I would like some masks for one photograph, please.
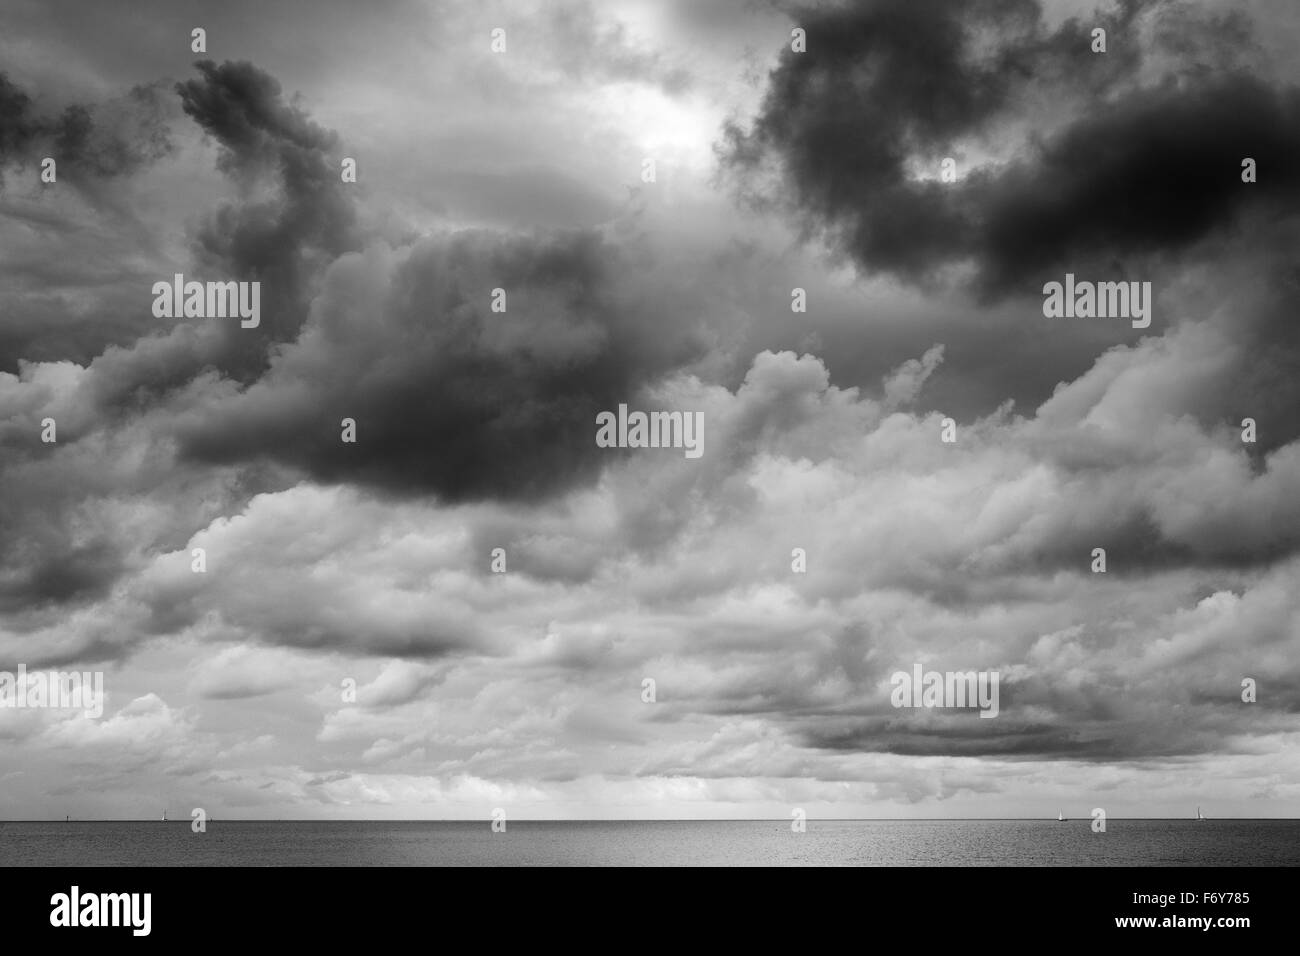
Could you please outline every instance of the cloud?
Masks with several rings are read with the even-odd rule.
[[[1296,297],[1292,90],[1254,59],[1244,16],[1133,2],[1098,15],[1111,33],[1107,55],[1089,52],[1091,18],[1054,22],[1025,0],[967,4],[875,2],[774,13],[680,7],[660,32],[637,5],[510,20],[510,57],[486,51],[487,16],[468,8],[422,32],[396,14],[350,33],[346,82],[299,52],[328,38],[314,19],[295,23],[295,55],[200,66],[161,106],[179,148],[142,177],[113,179],[132,228],[72,191],[5,197],[14,349],[0,377],[0,661],[110,667],[104,727],[65,726],[48,715],[0,713],[0,734],[27,771],[5,784],[7,806],[78,801],[131,817],[142,800],[262,815],[482,815],[505,800],[522,815],[787,815],[791,800],[832,813],[1021,812],[1089,784],[1178,804],[1192,772],[1244,808],[1284,811],[1296,789],[1290,737],[1300,705],[1294,582],[1300,550]],[[1157,320],[1150,329],[1045,322],[1032,296],[1040,273],[1067,265],[1156,279]],[[148,285],[171,274],[262,281],[265,325],[150,321]],[[894,710],[888,677],[918,662],[937,670],[1000,670],[1001,715]],[[595,448],[595,413],[621,404],[702,412],[705,456]],[[718,115],[755,116],[729,134],[728,170],[860,268],[856,278],[761,210],[731,210],[696,166]],[[12,168],[63,120],[0,85]],[[740,75],[798,25],[809,28],[809,53],[778,59],[763,106]],[[92,127],[69,115],[66,147],[88,157],[118,124],[90,107]],[[619,205],[620,183],[663,146],[662,185]],[[342,184],[338,159],[356,152],[368,181]],[[1258,184],[1240,183],[1242,140],[1261,163]],[[809,314],[789,313],[792,286],[809,290]],[[958,159],[958,182],[936,181],[938,159]],[[1260,703],[1239,700],[1245,675],[1260,678]],[[39,442],[43,417],[58,419],[59,443]],[[342,418],[357,420],[357,444],[339,441]],[[1107,573],[1089,570],[1093,547],[1107,548]],[[1257,419],[1259,442],[1241,442],[1243,417]],[[958,420],[957,443],[939,441],[946,416]],[[44,230],[40,249],[8,239]],[[255,40],[275,50],[277,20]],[[436,121],[415,99],[439,95]],[[353,14],[325,9],[337,31]]]
[[[176,84],[184,112],[219,144],[218,168],[237,181],[248,200],[222,206],[201,230],[196,241],[198,266],[222,279],[256,280],[262,283],[261,307],[266,318],[255,331],[235,329],[225,338],[221,367],[235,376],[254,376],[263,369],[268,348],[275,343],[294,340],[306,315],[308,277],[343,253],[358,247],[354,210],[341,174],[336,135],[312,122],[300,108],[284,102],[278,80],[249,62],[196,63],[199,77]],[[268,176],[275,192],[267,199],[252,198],[252,185]]]
[[[608,82],[649,82],[658,84],[667,94],[678,95],[690,90],[693,80],[690,70],[681,64],[670,64],[661,52],[640,48],[629,38],[627,28],[617,20],[601,29],[597,27],[594,6],[590,1],[554,10],[546,8],[546,21],[553,25],[560,39],[556,46],[567,52],[562,63],[575,79],[589,81],[592,74]]]
[[[1294,216],[1300,196],[1300,91],[1249,73],[1243,63],[1213,74],[1191,62],[1169,62],[1157,81],[1143,74],[1167,44],[1205,54],[1225,50],[1242,27],[1237,19],[1208,17],[1158,4],[1128,2],[1086,24],[1073,18],[1050,31],[1033,1],[1009,0],[962,5],[881,1],[800,10],[793,18],[808,31],[808,53],[784,52],[751,128],[729,125],[722,153],[724,164],[761,196],[784,189],[790,207],[810,231],[823,232],[862,269],[925,284],[965,273],[986,298],[1033,291],[1060,270],[1121,269],[1125,276],[1154,254],[1176,252],[1240,224],[1251,210],[1267,210],[1269,216]],[[1248,155],[1270,173],[1252,185],[1241,182],[1241,160]],[[961,178],[949,184],[938,177],[940,159],[960,155]],[[1107,53],[1091,53],[1089,30],[1094,24],[1108,30]],[[1133,42],[1153,21],[1162,27],[1147,44]]]
[[[269,695],[293,685],[292,671],[296,662],[292,656],[281,651],[270,649],[256,649],[235,645],[223,649],[215,655],[197,664],[194,688],[200,697],[215,700],[236,700]]]
[[[1297,565],[1300,459],[1293,444],[1273,452],[1256,472],[1236,433],[1202,428],[1181,414],[1186,401],[1219,372],[1213,331],[1188,325],[1177,335],[1110,353],[1027,418],[1000,412],[962,427],[955,446],[939,442],[939,413],[901,411],[830,383],[820,360],[791,353],[762,353],[734,392],[682,375],[649,394],[705,410],[712,446],[697,464],[644,451],[612,460],[594,487],[571,487],[561,499],[445,505],[418,498],[395,503],[362,491],[306,485],[253,499],[245,513],[214,524],[139,576],[107,617],[123,621],[125,608],[147,608],[138,637],[175,633],[341,654],[398,658],[363,686],[360,712],[345,708],[326,718],[323,740],[361,744],[368,762],[469,761],[475,772],[557,772],[549,755],[590,750],[606,735],[646,741],[647,720],[686,736],[718,720],[763,719],[773,730],[749,767],[756,776],[771,773],[803,748],[830,754],[863,752],[1109,761],[1201,754],[1228,746],[1253,724],[1235,696],[1243,672],[1268,673],[1274,700],[1288,700],[1300,681],[1284,650],[1300,638],[1285,585]],[[941,670],[998,669],[1004,674],[1002,713],[995,722],[965,714],[897,712],[889,706],[888,675],[917,661]],[[447,725],[449,710],[466,697],[478,708],[510,705],[487,732]],[[581,574],[555,574],[535,549],[538,534],[555,550],[581,555]],[[656,678],[661,699],[653,711],[638,710],[642,677]],[[909,382],[938,356],[933,350],[886,379]],[[207,548],[209,573],[190,572],[190,546]],[[490,573],[489,550],[506,548],[509,573]],[[1091,551],[1108,549],[1107,574],[1090,573]],[[791,571],[794,547],[807,552],[808,572]],[[434,713],[442,730],[430,735],[415,728]],[[731,775],[726,761],[692,772]],[[784,755],[775,764],[761,756],[780,742]],[[526,741],[539,752],[503,756]],[[258,585],[274,574],[274,601]],[[607,715],[597,734],[593,706]]]
[[[278,352],[267,375],[246,389],[185,416],[178,426],[183,454],[198,461],[231,462],[263,457],[299,467],[317,480],[358,482],[398,492],[431,494],[452,502],[492,497],[533,500],[594,479],[608,457],[594,442],[596,414],[634,399],[645,384],[703,354],[693,326],[702,303],[674,287],[666,265],[647,261],[591,231],[522,236],[467,231],[430,237],[400,252],[379,246],[340,259],[330,270],[301,338]],[[340,441],[343,418],[356,420],[357,443]],[[505,312],[492,311],[494,288],[505,291]],[[353,370],[346,377],[336,374],[341,362]],[[657,282],[658,297],[646,295]]]
[[[42,125],[33,113],[31,99],[26,93],[11,82],[6,75],[0,73],[0,161],[10,162],[23,157],[30,141],[40,133]]]
[[[110,178],[131,175],[169,155],[174,149],[168,122],[168,106],[162,96],[160,84],[137,85],[124,96],[96,104],[71,104],[55,117],[38,112],[30,96],[0,72],[0,171],[6,164],[24,168],[48,156],[55,159],[60,180],[76,184],[88,178]]]
[[[909,404],[915,400],[925,382],[933,373],[943,360],[944,348],[940,345],[927,350],[921,358],[909,360],[883,383],[885,405],[891,408]]]

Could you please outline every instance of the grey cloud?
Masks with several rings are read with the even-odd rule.
[[[402,257],[378,251],[340,260],[303,338],[283,350],[267,375],[245,391],[179,423],[183,454],[197,461],[228,462],[263,457],[299,467],[318,480],[358,482],[401,493],[429,493],[450,501],[493,497],[538,499],[591,480],[610,456],[594,442],[596,413],[632,400],[643,385],[701,355],[703,345],[692,326],[701,304],[669,286],[659,286],[657,301],[643,295],[662,269],[628,259],[628,253],[589,231],[526,237],[467,232],[423,240]],[[356,419],[357,444],[340,442],[340,420]],[[506,290],[506,313],[491,312],[492,289]],[[629,284],[625,272],[645,273]]]
[[[751,130],[730,125],[722,155],[728,166],[744,175],[771,166],[811,230],[824,231],[861,267],[928,284],[953,267],[973,262],[977,289],[988,298],[1037,289],[1053,269],[1102,265],[1182,248],[1235,224],[1242,210],[1264,204],[1293,215],[1300,195],[1300,136],[1294,133],[1300,113],[1300,92],[1239,71],[1215,74],[1193,69],[1155,86],[1138,84],[1143,45],[1133,41],[1148,8],[1173,16],[1161,5],[1130,2],[1092,21],[1109,29],[1107,54],[1090,53],[1089,24],[1073,19],[1049,33],[1033,0],[998,0],[964,5],[883,1],[803,10],[795,17],[809,32],[808,54],[783,53]],[[964,141],[1006,137],[1005,124],[1038,88],[1059,99],[1066,119],[1059,127],[1030,135],[1019,156],[973,169],[957,183],[912,178],[908,163],[919,160],[934,167]],[[1188,16],[1181,31],[1166,29],[1161,37],[1216,37],[1220,20],[1196,21]],[[1242,156],[1253,155],[1271,174],[1250,187],[1239,181]]]
[[[57,117],[38,113],[30,96],[0,72],[0,168],[6,165],[29,166],[47,155],[57,160],[61,180],[76,183],[84,177],[105,178],[130,175],[170,154],[174,149],[168,121],[169,106],[161,94],[161,84],[137,85],[121,98],[100,103],[68,105]]]
[[[261,281],[263,320],[256,330],[228,327],[219,366],[237,378],[250,379],[264,370],[268,350],[276,343],[294,340],[307,314],[307,278],[341,254],[359,247],[353,206],[342,177],[336,135],[312,122],[301,109],[284,101],[278,80],[250,63],[201,61],[196,66],[200,76],[176,85],[185,112],[220,145],[218,166],[245,189],[260,177],[271,176],[277,188],[273,198],[225,205],[204,225],[197,239],[198,267],[220,278]]]

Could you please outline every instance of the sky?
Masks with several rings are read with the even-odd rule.
[[[0,707],[0,819],[152,818],[198,809],[227,818],[510,819],[887,817],[1187,816],[1295,816],[1300,800],[1300,281],[1294,254],[1300,217],[1300,15],[1287,0],[1204,2],[641,0],[526,2],[143,2],[131,5],[8,0],[0,14],[0,669],[103,671],[105,713]],[[704,453],[598,446],[595,415],[620,406],[702,414]],[[999,673],[1000,713],[892,706],[891,674],[914,669]],[[152,286],[186,279],[261,282],[261,322],[155,316]],[[1065,279],[1151,283],[1151,321],[1044,315],[1043,285]]]

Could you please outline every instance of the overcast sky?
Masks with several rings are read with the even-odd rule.
[[[1238,3],[892,2],[347,2],[109,3],[6,0],[0,21],[0,665],[105,671],[105,716],[0,708],[0,818],[155,818],[161,809],[234,817],[519,818],[835,816],[1156,816],[1295,816],[1300,798],[1300,285],[1294,254],[1300,221],[1300,13],[1289,0]],[[597,448],[594,415],[622,404],[703,412],[704,454]],[[914,666],[1000,672],[1000,714],[892,708],[889,677]],[[152,285],[175,275],[262,282],[262,323],[154,317]],[[1065,277],[1151,282],[1152,320],[1044,317],[1042,288]],[[57,183],[40,182],[43,157],[57,158]],[[357,420],[357,443],[339,441],[343,417]],[[342,158],[356,159],[358,182],[341,182]],[[1258,681],[1258,702],[1241,701],[1242,678]],[[1241,182],[1242,158],[1257,160],[1257,182]],[[191,52],[192,28],[206,29],[206,54]],[[42,419],[56,419],[57,443],[41,442]]]

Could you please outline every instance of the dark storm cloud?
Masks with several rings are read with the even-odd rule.
[[[1012,680],[1001,674],[997,716],[986,720],[972,707],[896,708],[889,702],[893,665],[876,672],[874,686],[882,689],[872,698],[837,702],[835,707],[786,705],[770,713],[781,714],[804,745],[818,750],[928,756],[998,757],[1092,761],[1141,760],[1190,756],[1222,749],[1225,737],[1254,730],[1256,715],[1242,708],[1236,676],[1225,678],[1204,660],[1184,660],[1177,677],[1165,672],[1141,673],[1131,663],[1125,668],[1098,667],[1082,687],[1052,670]],[[1295,688],[1295,676],[1279,674],[1273,707]],[[1092,653],[1105,654],[1108,641],[1095,636],[1085,640]],[[978,671],[972,664],[960,663],[951,668],[959,672]],[[722,713],[744,712],[729,708]]]
[[[181,108],[217,144],[217,165],[240,188],[200,228],[187,278],[262,281],[262,327],[253,331],[231,323],[188,323],[99,354],[78,386],[77,415],[59,419],[59,450],[70,464],[46,469],[69,477],[67,481],[31,478],[0,507],[5,543],[0,603],[7,612],[47,610],[104,596],[135,561],[130,552],[160,545],[124,537],[84,547],[73,532],[76,503],[99,492],[75,448],[115,434],[144,412],[181,424],[181,465],[219,461],[240,464],[242,475],[259,474],[256,458],[289,465],[314,477],[458,499],[489,497],[535,498],[594,477],[602,461],[593,439],[595,413],[634,399],[637,388],[705,351],[690,330],[699,319],[699,303],[674,291],[648,256],[630,256],[591,232],[525,238],[474,232],[428,240],[383,262],[341,254],[360,245],[347,185],[340,181],[336,136],[286,100],[276,79],[249,63],[197,64],[198,77],[176,86]],[[6,149],[28,149],[40,123],[23,91],[2,87]],[[35,405],[12,420],[11,461],[47,458],[54,446],[33,445]],[[68,147],[81,149],[98,134],[76,117],[63,128]],[[316,303],[323,320],[297,341],[332,262],[342,271]],[[487,310],[491,289],[499,285],[509,291],[510,312],[496,316]],[[339,442],[339,419],[356,418],[361,442],[354,447]],[[136,438],[166,441],[171,428],[162,424]],[[133,489],[170,480],[167,469]],[[276,346],[285,352],[267,373]],[[392,647],[402,648],[406,638],[395,632]]]
[[[29,143],[40,131],[41,125],[33,113],[30,97],[11,82],[5,74],[0,73],[0,162],[7,163],[23,157]]]
[[[985,282],[993,290],[1007,289],[1073,262],[1180,249],[1235,222],[1237,213],[1249,206],[1263,206],[1276,215],[1294,215],[1300,208],[1300,90],[1275,91],[1253,78],[1236,75],[1189,90],[1170,87],[1132,94],[1099,115],[1081,119],[1041,149],[1035,158],[994,175],[977,177],[970,200],[958,193],[958,202],[970,204],[965,223],[985,222],[971,234],[979,246]],[[1242,156],[1252,156],[1265,172],[1257,184],[1241,182]]]
[[[919,756],[999,757],[1047,760],[1064,759],[1103,763],[1193,756],[1223,749],[1225,736],[1252,730],[1251,722],[1239,717],[1240,699],[1233,693],[1198,702],[1198,722],[1170,720],[1148,712],[1137,714],[1110,707],[1101,701],[1090,711],[1057,699],[1050,706],[1036,701],[1041,716],[1033,719],[1020,718],[1004,710],[1016,704],[1014,687],[1003,687],[1001,702],[1004,712],[994,719],[982,719],[971,709],[892,710],[888,716],[833,718],[808,723],[798,734],[807,747],[837,752],[864,752]]]
[[[359,248],[354,211],[341,178],[340,154],[336,155],[337,135],[313,123],[301,109],[285,102],[278,80],[249,62],[200,62],[195,65],[200,75],[177,85],[184,112],[220,145],[218,167],[246,190],[267,176],[273,178],[277,190],[271,198],[226,204],[208,221],[197,238],[196,257],[204,278],[262,281],[262,322],[256,330],[229,329],[220,366],[235,377],[246,379],[263,370],[268,347],[295,338],[307,312],[306,278],[342,253]]]
[[[97,440],[213,366],[237,378],[263,369],[267,349],[277,341],[294,338],[307,309],[306,283],[349,245],[353,219],[347,200],[332,189],[339,182],[338,165],[326,155],[335,138],[281,99],[279,83],[250,64],[199,64],[199,78],[176,86],[180,107],[221,145],[218,164],[250,198],[221,207],[199,233],[195,279],[261,279],[263,322],[257,331],[219,325],[172,328],[174,334],[141,338],[128,348],[109,348],[93,362],[85,382],[86,402],[80,413],[59,417],[60,446],[34,445],[32,411],[15,416],[3,435],[13,464],[66,452],[85,439]],[[0,505],[0,528],[5,534],[0,605],[11,611],[76,604],[104,596],[132,562],[127,555],[138,544],[122,536],[79,546],[74,516],[78,501],[93,493],[94,477],[71,464],[43,486],[28,476],[23,499],[18,499],[19,479],[10,473],[4,476],[16,496]],[[96,177],[126,175],[172,149],[163,116],[179,104],[156,85],[135,88],[128,96],[91,107],[71,106],[54,120],[40,116],[25,92],[4,81],[0,85],[3,157],[16,164],[30,164],[49,151],[74,183],[80,170]],[[147,289],[159,276],[140,275],[136,309],[148,316]],[[257,189],[273,178],[274,189]]]
[[[44,115],[38,112],[30,96],[0,72],[0,169],[7,165],[26,167],[48,156],[55,159],[61,176],[74,183],[82,176],[105,178],[129,175],[171,153],[174,149],[167,120],[168,105],[158,84],[136,86],[124,97],[102,103],[69,105],[58,115]]]
[[[248,62],[227,62],[219,64],[206,60],[194,64],[200,76],[177,84],[184,111],[219,142],[223,149],[218,165],[224,171],[236,175],[258,165],[274,166],[278,162],[292,160],[294,148],[312,154],[327,150],[335,144],[336,136],[314,123],[299,109],[283,102],[281,85],[274,77]]]
[[[638,388],[705,351],[692,330],[699,306],[656,279],[656,270],[588,231],[523,237],[477,231],[423,240],[399,263],[375,253],[340,261],[301,340],[285,348],[268,374],[251,388],[182,423],[182,453],[202,461],[229,462],[262,456],[299,466],[321,481],[355,481],[402,492],[429,493],[454,501],[487,497],[540,498],[592,477],[611,453],[595,447],[595,415],[635,399]],[[340,420],[356,419],[357,444],[340,441]],[[494,288],[506,290],[506,313],[490,311]]]
[[[361,246],[349,190],[356,187],[342,182],[336,134],[313,123],[303,110],[286,102],[278,80],[249,62],[196,62],[197,77],[174,85],[182,111],[218,145],[217,166],[237,186],[239,198],[222,203],[200,226],[193,240],[193,263],[183,269],[187,280],[260,282],[260,325],[247,330],[236,323],[178,327],[174,335],[141,339],[130,349],[107,349],[92,365],[97,406],[125,413],[158,402],[211,368],[238,382],[250,382],[267,369],[268,354],[276,345],[295,339],[307,315],[314,282],[337,256]]]
[[[39,562],[16,581],[0,584],[0,610],[11,611],[48,603],[82,602],[103,597],[114,582],[126,569],[118,550],[106,540],[76,548],[63,542],[65,550],[51,552],[41,556]]]
[[[880,752],[911,756],[1020,757],[1045,759],[1110,760],[1181,754],[1181,749],[1148,742],[1138,747],[1124,747],[1124,736],[1110,723],[1096,736],[1073,727],[1015,722],[1000,717],[995,720],[981,720],[974,712],[938,712],[944,716],[929,726],[908,728],[903,721],[892,718],[848,722],[840,726],[817,727],[804,735],[803,743],[812,748],[846,752]]]
[[[1018,290],[1038,292],[1047,274],[1096,262],[1108,266],[1131,255],[1177,250],[1230,225],[1250,204],[1294,214],[1300,193],[1300,94],[1240,73],[1212,74],[1199,66],[1242,30],[1237,19],[1200,21],[1157,4],[1125,3],[1116,14],[1045,30],[1032,0],[995,0],[974,4],[880,1],[802,12],[793,19],[808,32],[808,53],[784,52],[751,130],[729,126],[723,162],[742,173],[775,167],[794,207],[813,231],[825,230],[862,268],[925,283],[949,265],[974,264],[978,289],[990,298]],[[968,143],[998,146],[1000,138],[1015,135],[1011,120],[1024,117],[1032,96],[1051,96],[1067,119],[1060,128],[1030,135],[1018,156],[970,171],[955,183],[915,178],[913,163],[932,170]],[[1161,42],[1196,59],[1153,87],[1138,86],[1140,16],[1150,9],[1162,25],[1147,54],[1161,53]],[[1241,182],[1241,159],[1251,155],[1267,173],[1253,186]],[[1094,25],[1108,29],[1108,52],[1091,53],[1089,32]]]
[[[71,164],[74,169],[85,169],[101,177],[130,175],[173,152],[170,127],[166,121],[169,107],[162,83],[134,87],[124,98],[98,106],[89,107],[77,105],[66,108],[54,128],[56,155],[61,164]]]

